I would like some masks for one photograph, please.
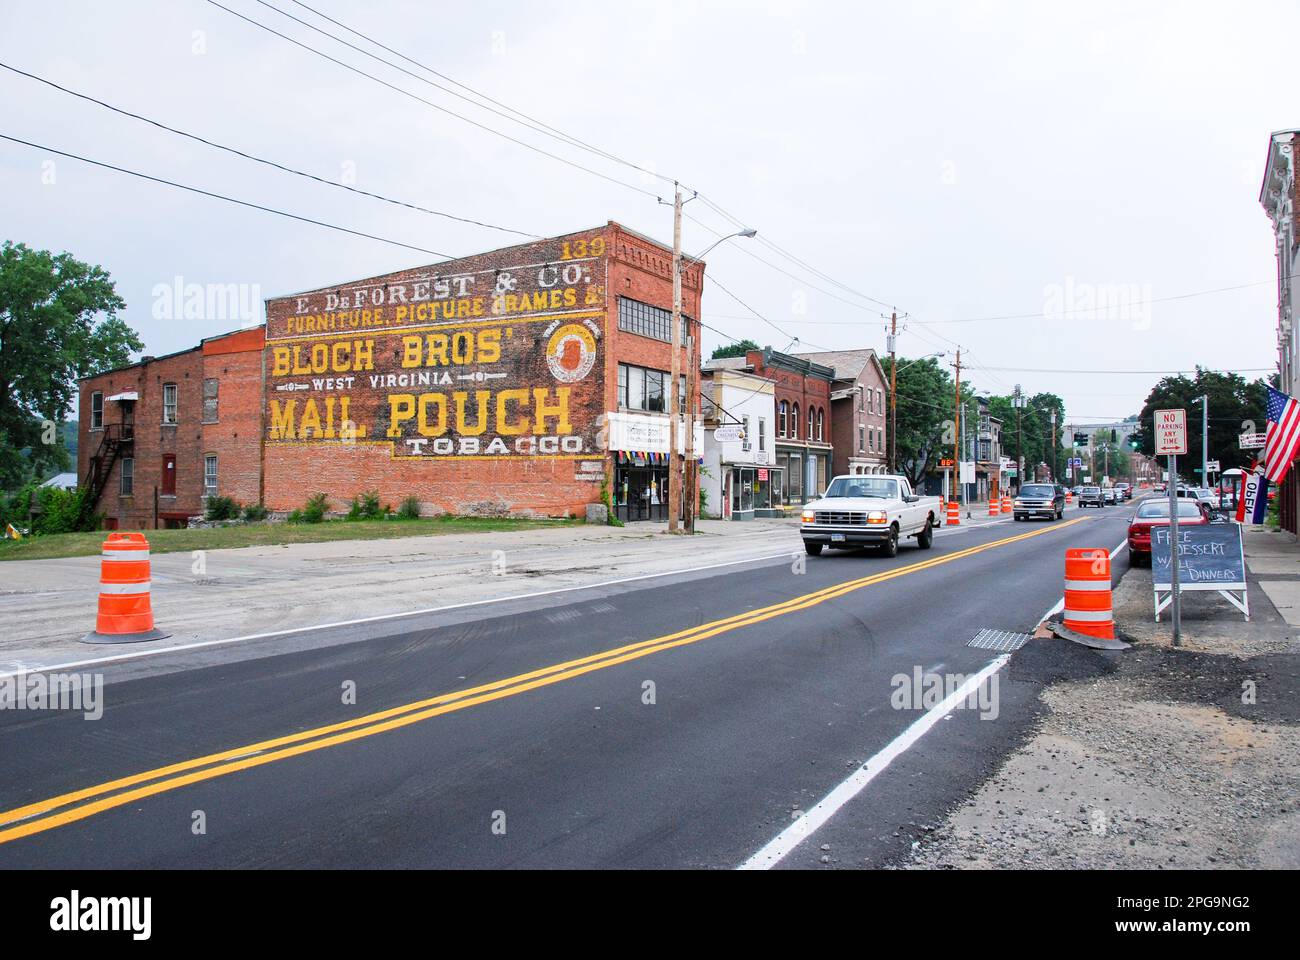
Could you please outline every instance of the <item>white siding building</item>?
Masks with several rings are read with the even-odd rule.
[[[781,516],[781,511],[773,496],[774,433],[775,417],[774,381],[734,367],[724,361],[706,361],[701,377],[701,394],[705,424],[704,447],[704,468],[699,483],[705,496],[703,515],[728,519],[745,520],[763,516]],[[741,427],[743,439],[718,441],[714,431],[724,426]]]

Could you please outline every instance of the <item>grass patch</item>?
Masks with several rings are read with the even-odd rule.
[[[159,553],[345,540],[369,540],[479,532],[497,532],[580,525],[578,520],[491,518],[441,516],[400,521],[390,520],[334,520],[312,524],[273,523],[208,529],[144,530],[152,553]],[[109,531],[44,535],[18,541],[0,540],[0,561],[48,559],[98,555]]]

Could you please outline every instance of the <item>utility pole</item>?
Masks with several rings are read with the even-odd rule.
[[[1051,430],[1051,456],[1050,467],[1052,476],[1051,478],[1054,483],[1060,483],[1060,476],[1057,469],[1057,451],[1060,444],[1057,432],[1056,423],[1056,410],[1054,406],[1050,412]]]
[[[954,436],[954,478],[957,491],[957,498],[960,504],[965,505],[965,493],[964,486],[961,482],[961,468],[962,464],[961,453],[961,429],[962,421],[960,379],[961,361],[960,363],[960,347],[956,354],[956,376]]]
[[[686,376],[686,399],[685,474],[685,532],[692,535],[695,531],[695,521],[698,504],[697,484],[698,480],[694,436],[694,431],[696,412],[693,401],[696,391],[695,385],[699,367],[694,351],[698,336],[693,327],[688,336],[686,347],[688,366]]]
[[[1208,395],[1202,395],[1199,399],[1203,408],[1202,445],[1202,485],[1208,488],[1210,485],[1207,469],[1208,463]]]
[[[1014,403],[1016,408],[1017,416],[1017,492],[1023,486],[1024,478],[1025,459],[1023,455],[1023,440],[1022,417],[1023,401],[1020,384],[1015,384]]]
[[[673,292],[673,305],[671,325],[671,353],[670,370],[671,380],[669,418],[668,533],[679,533],[679,513],[681,505],[681,470],[679,462],[678,430],[680,421],[680,386],[682,341],[681,332],[682,287],[681,280],[682,253],[681,238],[682,210],[683,203],[680,185],[675,182],[672,272]]]
[[[896,311],[892,311],[890,334],[887,342],[891,360],[891,381],[890,385],[891,407],[890,440],[889,473],[897,473],[896,447],[897,424],[896,415],[897,408],[896,401],[897,363],[896,354],[896,326],[897,318]]]

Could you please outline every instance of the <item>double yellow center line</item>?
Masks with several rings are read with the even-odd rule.
[[[543,687],[815,606],[871,585],[950,563],[985,551],[1064,529],[1085,520],[1081,518],[849,581],[782,602],[673,633],[542,668],[480,686],[432,697],[349,720],[176,763],[64,794],[0,813],[0,844],[72,823],[167,791],[408,726],[441,715]]]

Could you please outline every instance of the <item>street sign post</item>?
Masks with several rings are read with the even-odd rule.
[[[1154,411],[1154,451],[1156,456],[1165,455],[1168,459],[1168,495],[1170,515],[1169,533],[1171,557],[1170,568],[1170,601],[1173,638],[1173,646],[1180,646],[1181,624],[1181,609],[1179,581],[1180,552],[1177,516],[1178,512],[1177,487],[1177,456],[1187,452],[1186,409],[1162,409]]]

